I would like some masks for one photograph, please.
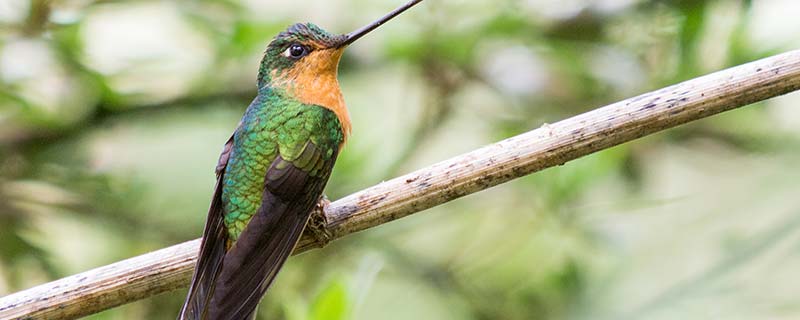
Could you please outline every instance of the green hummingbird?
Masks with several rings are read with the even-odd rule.
[[[332,35],[312,23],[295,24],[276,36],[268,45],[260,65],[257,82],[258,92],[220,155],[216,169],[217,180],[206,223],[199,255],[190,287],[178,319],[250,319],[254,317],[257,305],[297,243],[314,207],[320,199],[337,157],[346,140],[351,128],[349,117],[337,80],[338,63],[346,46],[423,0],[413,0],[372,23],[348,34]]]

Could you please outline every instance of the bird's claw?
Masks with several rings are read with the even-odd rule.
[[[325,195],[321,195],[313,209],[307,225],[306,229],[315,240],[316,244],[316,247],[323,247],[329,243],[332,239],[332,235],[328,229],[328,221],[326,212],[331,203]]]

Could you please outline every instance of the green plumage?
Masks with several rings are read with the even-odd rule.
[[[264,181],[268,169],[278,156],[315,178],[330,173],[323,172],[324,164],[333,160],[335,152],[343,140],[343,135],[337,116],[329,110],[322,107],[304,104],[283,94],[280,90],[263,90],[247,109],[240,125],[234,134],[233,146],[223,182],[222,199],[224,206],[224,221],[230,240],[236,240],[261,204],[265,186]],[[302,156],[310,141],[319,151],[319,156],[309,152]]]
[[[305,60],[315,50],[337,50],[346,37],[332,35],[311,24],[295,24],[279,35],[268,46],[259,71],[257,96],[247,109],[239,125],[223,149],[216,168],[217,182],[209,210],[195,272],[179,319],[194,320],[237,320],[253,318],[257,305],[297,243],[314,208],[322,194],[344,139],[343,125],[338,115],[329,108],[336,106],[303,103],[295,90],[299,77],[319,77],[321,72],[335,72],[336,68],[308,69],[323,63],[338,63],[338,55],[319,54],[336,61]],[[330,89],[329,83],[303,86],[304,93]]]
[[[298,242],[315,207],[320,203],[322,194],[350,125],[336,77],[339,61],[344,47],[420,1],[413,0],[378,20],[354,32],[344,35],[331,34],[311,23],[294,24],[275,37],[266,48],[258,73],[258,94],[247,110],[235,132],[225,144],[216,167],[216,185],[209,210],[194,274],[178,320],[235,320],[254,319],[258,304]]]

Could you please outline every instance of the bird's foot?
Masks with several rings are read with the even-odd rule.
[[[315,246],[320,248],[325,246],[333,239],[332,235],[328,229],[328,221],[326,213],[325,213],[331,203],[325,195],[321,195],[317,203],[312,211],[311,215],[307,224],[306,229],[315,240]]]

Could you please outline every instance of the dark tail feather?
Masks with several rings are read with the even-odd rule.
[[[227,249],[228,235],[223,222],[224,216],[221,196],[225,169],[232,150],[234,136],[232,134],[225,144],[219,158],[215,172],[217,177],[214,192],[205,225],[200,251],[186,299],[178,317],[179,320],[195,320],[204,319],[206,314],[211,295],[214,289],[215,280],[218,274]]]
[[[223,223],[223,215],[221,198],[222,188],[222,176],[220,173],[215,189],[204,230],[203,238],[195,270],[187,296],[178,318],[180,320],[197,320],[204,319],[214,287],[215,282],[226,253],[227,233]]]
[[[211,298],[209,310],[209,319],[219,320],[226,319],[235,320],[244,319],[253,314],[264,294],[293,250],[301,235],[310,214],[309,206],[296,203],[290,205],[273,196],[266,195],[259,212],[251,220],[224,260]]]

